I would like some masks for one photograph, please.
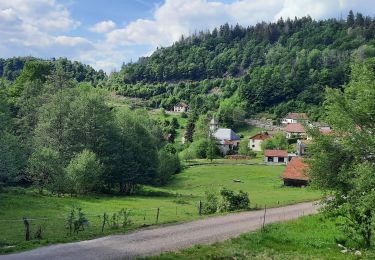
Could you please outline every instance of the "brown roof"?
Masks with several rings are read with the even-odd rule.
[[[288,157],[288,152],[285,150],[265,150],[264,152],[264,156],[269,157]]]
[[[295,133],[304,133],[306,132],[303,125],[299,123],[291,123],[293,124],[289,124],[284,127],[284,131],[286,132]]]
[[[319,132],[323,135],[328,135],[334,132],[330,129],[320,129]]]
[[[186,103],[182,102],[179,103],[174,106],[179,107],[188,107],[188,105]]]
[[[270,136],[268,134],[268,133],[261,132],[263,133],[258,133],[250,137],[249,139],[258,140],[264,140],[270,138]]]
[[[306,114],[304,113],[290,113],[284,118],[288,118],[298,120],[298,119],[307,120],[308,118]]]
[[[304,180],[308,181],[309,177],[305,174],[306,170],[309,168],[308,164],[307,164],[303,162],[301,157],[294,157],[289,162],[281,175],[281,178],[285,179]]]

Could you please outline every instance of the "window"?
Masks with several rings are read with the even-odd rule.
[[[278,162],[284,162],[284,157],[278,157]]]
[[[268,157],[268,162],[273,162],[273,157]]]
[[[253,143],[252,147],[254,148],[255,146]]]

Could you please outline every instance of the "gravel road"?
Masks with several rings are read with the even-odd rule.
[[[89,260],[100,259],[128,259],[141,256],[156,255],[166,251],[173,251],[199,244],[208,244],[238,236],[243,233],[260,229],[263,223],[264,210],[244,212],[209,218],[178,224],[162,226],[139,230],[134,232],[123,235],[114,235],[91,240],[64,244],[60,244],[43,247],[20,253],[5,255],[0,256],[0,260],[11,260],[18,259],[37,260],[61,259],[65,260],[78,259],[85,259]],[[294,219],[304,215],[312,214],[316,213],[318,207],[315,202],[309,202],[276,208],[271,208],[266,210],[266,223],[270,223]]]

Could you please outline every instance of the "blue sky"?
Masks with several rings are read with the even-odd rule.
[[[372,0],[109,0],[103,1],[91,0],[0,0],[0,53],[2,58],[31,55],[44,58],[59,57],[65,57],[92,65],[95,69],[103,69],[107,72],[118,70],[123,62],[134,61],[139,57],[148,55],[159,46],[168,46],[180,38],[181,34],[188,35],[195,31],[211,29],[227,22],[231,24],[251,25],[263,21],[274,21],[281,17],[289,17],[309,15],[316,19],[345,17],[350,9],[372,16],[375,14],[375,6]]]

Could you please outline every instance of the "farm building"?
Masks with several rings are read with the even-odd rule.
[[[287,164],[288,162],[288,152],[285,150],[265,150],[264,153],[264,161],[267,163],[283,163]]]
[[[231,129],[227,128],[218,128],[219,124],[217,120],[213,117],[210,123],[210,131],[209,135],[217,140],[217,143],[218,147],[223,155],[225,155],[239,145],[240,141],[240,137],[238,137],[236,133]]]
[[[175,105],[174,106],[173,111],[176,112],[186,112],[184,113],[188,112],[189,108],[189,107],[186,103],[182,102],[179,103]]]
[[[261,147],[262,142],[267,139],[271,137],[270,136],[267,132],[260,132],[262,133],[258,133],[253,136],[252,135],[249,139],[249,143],[248,145],[249,149],[253,150],[254,151],[260,151],[262,150]]]
[[[291,124],[287,124],[284,128],[284,130],[286,138],[292,138],[294,137],[306,139],[307,138],[307,134],[303,125],[299,123],[289,123]]]
[[[301,157],[294,157],[287,165],[281,176],[286,186],[303,186],[307,185],[309,181],[309,177],[306,175],[306,171],[308,168],[308,164],[304,163]]]
[[[290,113],[285,117],[283,118],[281,123],[286,125],[286,124],[303,123],[308,123],[308,118],[306,114],[304,113]]]

